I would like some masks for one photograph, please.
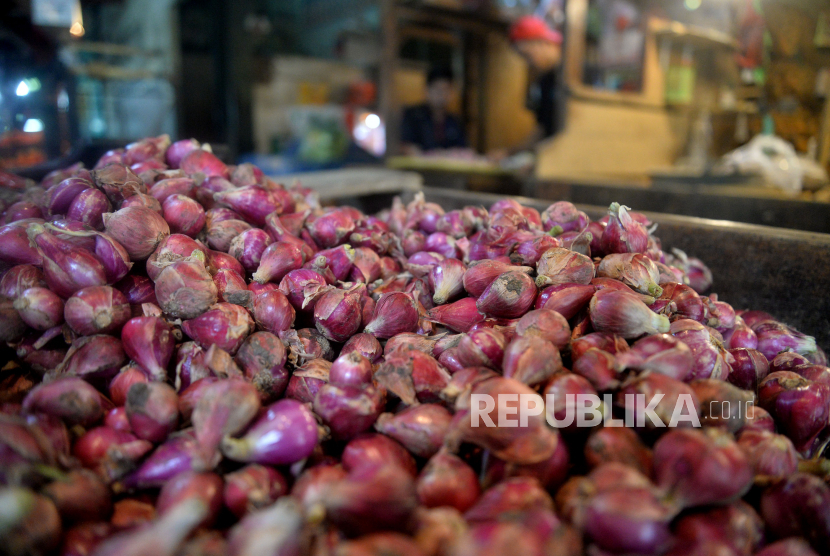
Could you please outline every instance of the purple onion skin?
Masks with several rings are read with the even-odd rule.
[[[114,429],[107,427],[97,427],[89,430],[76,441],[73,447],[73,456],[85,467],[96,471],[101,477],[111,481],[120,478],[123,474],[132,470],[134,465],[154,447],[150,442],[139,439],[129,432]]]
[[[232,240],[229,252],[229,254],[239,260],[245,270],[252,273],[256,271],[261,260],[262,255],[265,250],[273,241],[269,235],[263,230],[254,228],[241,233]]]
[[[717,556],[722,555],[735,556],[742,554],[755,554],[764,539],[764,525],[762,520],[752,507],[742,501],[731,505],[714,508],[704,512],[689,514],[679,519],[673,527],[676,538],[676,548],[683,546],[693,548],[691,552],[676,552],[680,554],[706,555]],[[705,547],[707,543],[716,543],[712,552],[700,551],[701,545]]]
[[[349,472],[363,466],[378,467],[389,464],[395,464],[408,472],[412,477],[416,477],[418,473],[416,461],[410,452],[399,443],[386,435],[374,433],[363,433],[350,440],[344,449],[341,460],[344,469]]]
[[[128,275],[113,286],[120,291],[131,305],[140,305],[143,303],[151,303],[158,304],[155,295],[154,285],[151,279],[141,276]]]
[[[742,348],[751,349],[757,349],[758,343],[756,335],[749,326],[747,326],[741,317],[736,317],[736,322],[734,328],[723,333],[724,339],[724,345],[730,349]]]
[[[672,516],[671,511],[659,501],[651,489],[640,488],[614,490],[597,494],[589,502],[585,518],[585,531],[597,546],[612,553],[661,554],[671,543],[671,535],[668,524]]]
[[[340,356],[334,361],[330,370],[330,375],[329,380],[331,384],[340,385],[365,386],[372,383],[373,371],[372,362],[358,352],[354,351]]]
[[[161,205],[170,197],[176,195],[181,195],[190,198],[194,198],[194,193],[195,181],[189,178],[171,178],[158,181],[149,189],[149,195],[156,199]]]
[[[121,336],[125,352],[132,359],[155,380],[166,380],[167,374],[167,368],[175,347],[175,340],[169,325],[159,317],[136,317],[127,322],[122,329]]]
[[[771,415],[765,410],[757,405],[753,405],[747,409],[745,422],[743,427],[738,432],[738,434],[749,431],[767,432],[776,433],[776,425]]]
[[[549,494],[544,490],[536,479],[529,477],[511,477],[485,490],[475,503],[464,515],[465,519],[470,523],[483,522],[494,520],[509,512],[520,512],[538,509],[550,510],[553,506],[553,502]]]
[[[27,236],[26,227],[18,223],[15,224],[0,226],[0,261],[9,264],[30,264],[40,267],[43,263],[43,257],[36,247],[31,245]]]
[[[366,324],[365,331],[378,337],[387,339],[401,333],[413,332],[417,329],[419,317],[418,309],[415,302],[411,296],[402,292],[391,292],[382,295],[375,306],[371,321]]]
[[[74,341],[64,360],[56,370],[59,375],[77,376],[95,382],[112,378],[126,362],[126,356],[118,339],[108,335],[95,335],[78,338]]]
[[[178,474],[186,471],[195,470],[207,467],[213,467],[217,462],[205,462],[200,460],[197,454],[198,446],[192,429],[175,433],[149,455],[134,472],[129,474],[122,482],[127,488],[159,488]]]
[[[450,506],[461,512],[467,511],[479,497],[481,489],[475,471],[459,457],[445,452],[440,452],[430,458],[417,480],[416,488],[420,502],[425,506],[430,508]]]
[[[637,338],[645,334],[668,333],[671,325],[665,316],[655,314],[641,301],[633,295],[624,292],[605,289],[597,292],[592,299],[589,306],[590,320],[595,330],[619,335],[627,339]]]
[[[754,555],[756,556],[820,556],[810,546],[808,542],[801,538],[795,537],[786,539],[768,545]]]
[[[573,204],[567,201],[560,201],[550,205],[541,215],[544,232],[559,232],[554,235],[564,232],[575,231],[579,231],[587,227],[589,220],[587,216],[576,208]]]
[[[502,367],[504,376],[532,386],[536,386],[545,382],[562,369],[562,361],[558,349],[550,342],[539,337],[529,336],[523,336],[514,339],[505,348]]]
[[[566,481],[570,463],[570,456],[565,442],[560,438],[552,455],[547,459],[535,464],[522,464],[508,463],[492,456],[488,459],[485,477],[483,481],[485,485],[496,483],[511,477],[526,477],[536,479],[545,489],[550,490],[557,488]]]
[[[109,286],[95,286],[80,290],[67,300],[64,309],[65,320],[76,333],[83,335],[118,333],[131,316],[131,310],[127,298],[119,291]]]
[[[657,485],[669,494],[679,507],[691,507],[709,504],[720,504],[733,501],[741,497],[752,485],[753,473],[748,461],[730,435],[714,429],[706,429],[702,432],[694,429],[674,429],[663,435],[654,446],[654,468]]]
[[[429,310],[429,315],[430,319],[445,326],[451,330],[457,332],[465,332],[469,331],[471,327],[485,319],[485,316],[478,311],[475,298],[469,297],[455,302],[443,305],[437,306]]]
[[[36,330],[44,331],[59,325],[63,322],[64,302],[60,297],[47,288],[34,287],[26,290],[14,301],[14,305],[24,322]]]
[[[44,214],[39,206],[31,202],[25,201],[20,201],[9,206],[4,213],[5,217],[5,223],[10,223],[21,220],[38,218],[43,218]]]
[[[104,193],[97,189],[92,188],[84,191],[77,195],[71,204],[67,212],[67,219],[82,222],[99,231],[103,230],[103,214],[111,211],[112,207],[108,199]]]
[[[830,488],[818,477],[803,473],[795,473],[767,488],[762,495],[760,507],[762,516],[768,528],[776,538],[786,538],[792,536],[804,537],[819,554],[827,554],[830,550]]]
[[[360,296],[358,292],[333,289],[323,294],[318,300],[315,306],[314,313],[315,325],[319,332],[330,340],[343,343],[359,330],[361,323]]]
[[[13,300],[17,298],[25,290],[32,287],[45,287],[45,283],[43,274],[40,269],[32,265],[24,264],[13,266],[0,279],[0,295]]]
[[[131,386],[127,395],[126,407],[127,415],[132,431],[140,438],[156,443],[161,443],[177,428],[179,415],[178,408],[178,398],[173,388],[164,383],[158,382],[150,383],[136,383]]]
[[[385,398],[383,391],[373,386],[360,387],[325,384],[319,390],[314,398],[313,407],[315,412],[331,430],[332,438],[339,440],[348,440],[361,433],[368,431],[377,420],[383,409]]]
[[[292,328],[296,315],[296,313],[285,295],[280,290],[275,290],[254,295],[253,310],[254,318],[259,326],[264,329],[276,334]]]
[[[733,356],[734,361],[730,363],[731,371],[727,378],[729,382],[742,389],[753,391],[757,390],[758,383],[766,377],[770,371],[770,364],[760,351],[752,349],[739,348],[727,350]]]
[[[212,526],[216,519],[222,506],[223,480],[217,473],[187,471],[177,475],[163,486],[156,503],[156,509],[161,517],[175,508],[179,504],[188,499],[195,499],[203,502],[207,509],[206,514],[200,525],[206,527]]]
[[[469,442],[491,451],[499,458],[512,463],[527,464],[539,463],[551,457],[556,450],[560,438],[547,424],[544,416],[528,417],[527,427],[472,427],[471,410],[463,398],[456,399],[456,411],[445,439],[445,445],[452,448],[459,445],[461,441]],[[471,393],[493,396],[504,407],[510,406],[503,394],[515,395],[534,394],[533,390],[518,381],[496,376],[476,383],[471,389]],[[481,415],[498,416],[495,410]]]
[[[74,377],[62,377],[50,382],[41,384],[32,389],[23,401],[23,410],[30,412],[40,412],[60,418],[70,425],[90,426],[99,421],[104,415],[104,398],[90,385],[84,380]]]
[[[627,208],[613,202],[609,208],[609,221],[603,232],[601,241],[602,245],[602,251],[607,254],[620,253],[642,253],[646,251],[648,244],[648,233],[642,224],[634,220],[628,212]]]
[[[41,226],[37,225],[30,225],[27,232],[39,249],[43,256],[43,268],[45,279],[50,289],[65,299],[82,288],[90,286],[105,285],[107,281],[104,266],[96,256],[80,248],[70,248]]]
[[[786,478],[798,470],[799,457],[791,441],[785,436],[764,431],[750,431],[741,432],[738,438],[738,444],[752,466],[755,474],[778,479]]]
[[[652,475],[652,451],[642,442],[637,434],[631,428],[602,427],[590,435],[585,446],[585,459],[592,468],[607,462],[619,462],[635,469],[647,477]]]
[[[194,139],[184,139],[170,144],[165,153],[165,160],[169,167],[177,170],[180,166],[182,159],[192,151],[200,148],[199,142]]]
[[[245,339],[254,330],[254,322],[247,310],[236,305],[225,303],[219,303],[198,317],[183,322],[182,329],[189,337],[206,349],[214,345],[234,355]]]
[[[769,360],[774,359],[776,355],[785,350],[791,350],[803,355],[808,355],[815,352],[817,348],[814,338],[801,333],[784,324],[773,321],[763,321],[751,326],[758,339],[758,350]]]
[[[486,288],[477,301],[476,306],[480,312],[490,317],[507,319],[518,318],[524,315],[534,302],[537,291],[533,279],[523,272],[519,271],[509,271],[500,275]]]
[[[500,275],[505,272],[517,269],[512,265],[499,261],[486,259],[474,265],[470,266],[464,274],[462,281],[464,289],[473,297],[479,298],[489,285]]]
[[[254,280],[260,283],[266,283],[270,281],[274,281],[278,282],[289,272],[301,268],[305,260],[305,258],[300,248],[296,244],[283,241],[278,241],[269,245],[262,253],[259,266],[253,276]]]
[[[297,312],[313,312],[315,302],[314,297],[306,297],[308,296],[323,291],[327,283],[324,277],[316,271],[308,269],[291,270],[281,281],[279,285],[279,289],[288,299]]]
[[[267,408],[261,418],[254,422],[243,437],[238,439],[225,437],[222,441],[221,446],[222,453],[231,460],[250,463],[258,463],[266,465],[287,465],[303,459],[311,454],[318,442],[317,425],[313,415],[305,406],[294,400],[284,399],[273,404]]]
[[[429,458],[436,454],[443,444],[443,440],[453,416],[442,406],[437,404],[421,404],[416,406],[407,408],[395,414],[387,413],[380,415],[374,427],[380,432],[397,440],[416,456],[424,458]]]
[[[103,482],[94,472],[84,469],[70,471],[65,477],[54,481],[45,487],[42,492],[54,502],[63,519],[68,522],[100,521],[108,518],[112,510],[112,494],[108,485]]]
[[[48,215],[61,215],[66,214],[74,199],[82,192],[92,187],[92,183],[84,178],[73,177],[64,180],[52,187],[47,191],[48,197]]]
[[[224,480],[223,501],[225,505],[238,519],[253,511],[269,506],[288,491],[288,486],[284,477],[275,469],[257,464],[250,464],[238,470],[225,475]]]
[[[383,348],[378,340],[373,335],[365,333],[360,333],[351,337],[344,345],[340,352],[341,356],[354,351],[359,353],[368,359],[373,363],[379,362],[383,355]]]
[[[397,530],[406,529],[418,503],[414,480],[408,473],[397,465],[386,465],[379,468],[370,466],[360,467],[354,470],[345,478],[332,484],[318,495],[326,510],[326,517],[348,535],[359,535],[381,530]]]
[[[169,196],[165,199],[162,205],[162,214],[169,225],[171,233],[180,233],[194,238],[205,226],[205,212],[202,206],[196,201],[183,195],[177,194]]]
[[[800,453],[808,452],[813,441],[827,424],[830,414],[830,386],[814,382],[790,371],[779,371],[768,375],[758,386],[758,403],[774,417],[779,430],[790,438]]]
[[[793,371],[795,366],[796,367],[809,364],[811,362],[806,357],[791,351],[789,351],[780,353],[773,359],[769,361],[769,372],[786,371]]]
[[[725,379],[731,370],[726,357],[727,353],[708,327],[690,319],[681,319],[675,321],[671,324],[670,331],[672,335],[687,345],[691,350],[695,358],[691,374],[687,379],[701,379],[710,378]]]
[[[286,388],[289,380],[289,374],[285,367],[287,356],[286,348],[278,336],[266,331],[261,331],[253,333],[245,339],[236,355],[235,360],[247,379],[251,381],[258,390],[263,401],[273,401],[282,395]]]
[[[196,403],[191,418],[203,458],[208,461],[219,447],[222,439],[242,432],[258,414],[261,407],[259,394],[255,387],[247,381],[239,379],[225,379],[207,386]]]

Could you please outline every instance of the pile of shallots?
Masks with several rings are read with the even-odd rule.
[[[250,164],[227,166],[196,140],[172,142],[163,135],[107,153],[91,171],[77,165],[49,175],[39,185],[2,174],[6,198],[0,231],[0,339],[14,355],[0,375],[0,552],[11,555],[114,556],[364,556],[593,555],[798,556],[830,553],[830,464],[821,456],[830,436],[830,368],[815,341],[762,312],[736,310],[707,291],[713,278],[703,263],[680,252],[664,252],[647,218],[615,203],[601,221],[592,221],[568,202],[556,202],[541,214],[510,199],[448,211],[418,195],[374,217],[349,207],[320,207],[312,190],[279,186]],[[523,394],[553,395],[554,403],[516,426],[473,426],[472,395],[493,395],[502,411]],[[634,420],[634,427],[568,424],[569,394],[598,394],[608,417]],[[703,426],[663,427],[684,394]],[[564,423],[553,429],[545,417]]]

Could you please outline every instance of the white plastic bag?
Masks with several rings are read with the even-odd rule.
[[[745,145],[725,155],[722,160],[723,167],[745,174],[758,174],[763,176],[766,182],[792,194],[796,194],[802,191],[804,171],[802,164],[795,150],[791,144],[777,136],[765,135],[757,135]]]

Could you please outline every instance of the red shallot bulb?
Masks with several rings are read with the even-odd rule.
[[[590,258],[586,256],[561,247],[554,247],[544,252],[537,263],[537,272],[536,285],[540,287],[568,283],[588,284],[594,276],[594,265]]]
[[[234,461],[272,465],[286,465],[302,460],[311,454],[318,442],[317,424],[311,411],[305,406],[295,400],[283,399],[268,407],[259,419],[255,421],[241,438],[224,437],[221,443],[222,454]]]
[[[313,407],[315,412],[329,428],[333,439],[340,440],[348,440],[370,429],[383,410],[385,398],[382,390],[371,385],[362,387],[346,385],[324,384],[320,388],[314,398]]]
[[[168,223],[172,233],[180,233],[194,238],[204,227],[205,223],[205,212],[201,205],[196,201],[183,195],[177,194],[166,198],[162,204],[163,216]]]
[[[85,287],[106,284],[107,278],[103,264],[96,256],[81,248],[75,247],[59,239],[39,224],[30,224],[27,229],[27,233],[42,255],[43,270],[46,283],[53,292],[64,298]]]
[[[47,330],[63,323],[64,300],[47,288],[33,287],[26,290],[14,301],[13,305],[24,322],[36,330]]]
[[[518,318],[525,314],[529,308],[533,305],[537,292],[533,279],[523,272],[519,271],[508,271],[497,277],[484,291],[479,298],[476,304],[479,311],[487,316],[495,318]]]
[[[99,421],[104,415],[104,405],[102,396],[86,381],[77,377],[61,377],[49,382],[39,384],[28,393],[23,401],[22,407],[24,411],[44,413],[62,419],[69,425],[75,425],[90,426]]]
[[[167,368],[175,347],[175,340],[169,325],[159,317],[137,317],[128,321],[121,330],[121,337],[125,352],[132,359],[151,377],[155,380],[165,381],[167,377]]]
[[[82,222],[97,230],[103,230],[103,214],[111,211],[112,207],[106,195],[98,189],[91,188],[83,191],[76,196],[72,202],[66,214],[67,219]]]
[[[335,288],[324,293],[318,298],[314,311],[314,321],[318,331],[329,339],[334,341],[343,342],[350,338],[360,328],[361,322],[360,292],[355,289],[345,290]]]
[[[255,464],[250,464],[238,470],[224,475],[223,503],[239,519],[249,513],[272,505],[279,498],[287,493],[288,487],[286,480],[279,472],[271,467]]]
[[[478,479],[474,470],[457,456],[444,452],[437,452],[427,463],[420,475],[416,484],[416,489],[420,503],[429,508],[449,506],[463,512],[469,509],[479,497],[480,491]]]
[[[152,382],[146,383],[138,382],[131,385],[127,394],[126,405],[126,412],[132,432],[140,438],[155,443],[162,443],[171,432],[175,430],[178,423],[178,398],[174,390],[169,385],[159,382]]]
[[[43,274],[40,269],[32,265],[24,264],[13,266],[0,279],[0,295],[13,300],[17,298],[25,290],[32,287],[45,287],[45,283]]]
[[[609,208],[609,220],[602,235],[602,247],[605,254],[622,253],[642,253],[646,251],[648,242],[648,233],[642,224],[634,220],[628,212],[628,207],[613,202]]]
[[[128,207],[113,213],[107,213],[103,215],[103,220],[106,231],[109,235],[125,248],[132,261],[143,260],[149,257],[164,238],[170,234],[170,227],[161,215],[150,209],[139,207]]]
[[[680,429],[671,430],[660,437],[654,447],[654,469],[656,484],[668,493],[679,507],[691,507],[710,504],[721,504],[734,501],[746,493],[752,484],[753,472],[745,456],[729,434],[712,428],[702,430]]]
[[[174,317],[185,319],[195,318],[203,313],[218,300],[218,289],[202,263],[194,262],[178,261],[164,268],[157,278],[155,285],[155,294],[160,306],[164,312]]]
[[[64,317],[68,325],[79,335],[85,335],[118,333],[131,316],[131,309],[127,298],[119,291],[109,286],[92,286],[78,291],[67,300],[64,309]]]
[[[389,338],[401,333],[415,331],[418,325],[419,313],[416,305],[411,296],[402,292],[391,292],[380,296],[375,307],[371,320],[365,325],[365,331],[379,338]]]
[[[263,252],[257,270],[253,275],[253,279],[257,282],[263,284],[270,281],[280,281],[289,272],[301,268],[305,261],[305,257],[301,249],[297,244],[284,241],[280,241],[270,244]]]
[[[628,339],[636,338],[645,334],[669,333],[670,323],[665,316],[655,314],[641,301],[635,295],[613,290],[602,290],[597,292],[591,300],[589,312],[592,325],[597,331],[614,333]]]

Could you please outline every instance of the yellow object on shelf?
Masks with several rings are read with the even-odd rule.
[[[330,94],[330,87],[328,83],[312,82],[304,82],[299,83],[298,100],[297,98],[298,104],[311,105],[322,105],[328,103]]]

